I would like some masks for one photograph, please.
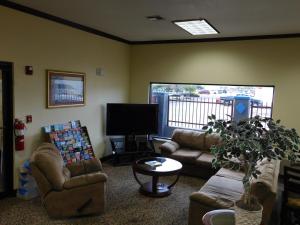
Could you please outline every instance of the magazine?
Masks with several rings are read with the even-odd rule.
[[[144,163],[148,165],[150,166],[153,167],[161,166],[163,164],[161,162],[153,160],[154,161],[148,161]]]

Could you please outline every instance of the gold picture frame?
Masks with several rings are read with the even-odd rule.
[[[47,70],[47,108],[71,107],[78,106],[84,106],[86,103],[86,74],[79,72],[72,72],[53,70]]]

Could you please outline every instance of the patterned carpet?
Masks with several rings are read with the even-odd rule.
[[[17,198],[8,198],[0,200],[0,225],[79,225],[81,224],[98,225],[187,225],[188,215],[189,195],[194,191],[198,191],[205,181],[197,178],[182,176],[174,187],[171,195],[163,198],[152,198],[141,195],[138,191],[139,187],[133,176],[132,171],[130,166],[115,167],[105,164],[104,169],[109,177],[107,191],[107,206],[106,211],[103,215],[60,220],[54,220],[49,218],[42,206],[39,198],[27,201],[24,201]],[[161,180],[171,183],[174,177],[169,177]],[[140,175],[141,179],[145,181],[150,177]]]

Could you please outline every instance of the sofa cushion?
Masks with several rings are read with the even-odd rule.
[[[205,134],[206,133],[192,130],[175,129],[172,136],[172,141],[177,142],[180,146],[194,149],[198,149],[200,150],[204,148],[204,140]]]
[[[179,149],[169,156],[170,157],[179,161],[183,163],[187,163],[191,164],[195,163],[195,161],[201,154],[201,152],[199,151],[183,148]]]
[[[212,166],[212,161],[214,157],[212,154],[208,153],[204,153],[206,152],[203,153],[197,158],[195,162],[196,164],[197,165],[211,168]]]
[[[225,177],[231,179],[237,180],[238,181],[242,181],[244,176],[244,173],[240,171],[234,171],[230,169],[225,168],[221,168],[216,174],[216,176]]]
[[[190,196],[191,200],[193,200],[201,202],[206,205],[217,207],[226,208],[228,208],[234,205],[234,202],[240,199],[244,191],[242,181],[231,179],[224,177],[216,176],[212,176],[207,182],[199,191],[194,193]]]
[[[221,139],[219,135],[217,134],[206,134],[205,137],[204,146],[204,150],[210,151],[210,148],[214,145],[218,145],[221,141]]]
[[[160,149],[162,154],[165,155],[169,155],[175,152],[180,147],[178,143],[177,143],[173,141],[169,140],[159,146]]]
[[[95,172],[102,171],[102,166],[100,160],[96,158],[91,158],[93,159],[85,160],[84,160],[66,165],[66,167],[70,170],[71,174],[72,177],[77,176],[84,174],[91,173]]]

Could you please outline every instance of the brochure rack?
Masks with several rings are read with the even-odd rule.
[[[44,127],[44,132],[48,135],[49,141],[57,147],[61,154],[65,164],[69,164],[83,160],[88,160],[95,157],[94,153],[88,133],[87,129],[84,125],[82,128],[80,121],[79,120],[75,121],[71,121],[67,123],[61,124],[57,124]]]

